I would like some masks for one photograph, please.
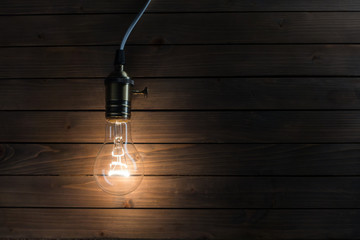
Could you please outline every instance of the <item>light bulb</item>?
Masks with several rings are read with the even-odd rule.
[[[140,184],[144,175],[144,171],[143,160],[132,141],[131,132],[130,120],[118,119],[120,120],[108,120],[106,124],[105,141],[97,155],[94,167],[94,174],[97,184],[106,192],[116,195],[125,195],[135,190]]]
[[[131,131],[131,97],[133,93],[140,93],[147,94],[147,87],[143,91],[133,90],[134,82],[127,74],[124,70],[124,50],[117,50],[114,62],[114,69],[104,81],[105,87],[105,116],[106,120],[105,137],[105,141],[99,151],[94,164],[94,177],[99,187],[106,192],[115,195],[124,195],[133,192],[140,184],[144,175],[144,169],[142,156],[138,152],[132,140]]]

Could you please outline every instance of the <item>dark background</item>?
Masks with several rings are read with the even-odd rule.
[[[136,88],[149,87],[149,98],[135,96],[133,103],[133,135],[138,148],[145,155],[146,177],[137,191],[123,197],[108,196],[97,187],[92,176],[92,165],[104,135],[104,97],[103,80],[112,69],[113,56],[127,27],[143,4],[143,0],[76,1],[70,0],[1,0],[0,8],[0,238],[66,238],[219,239],[360,239],[360,233],[360,44],[360,2],[341,0],[257,0],[182,0],[154,0],[128,41],[126,70],[135,80]]]

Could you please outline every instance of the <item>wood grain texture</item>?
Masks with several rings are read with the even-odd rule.
[[[132,102],[132,110],[203,110],[207,109],[230,110],[258,110],[317,109],[360,109],[360,101],[359,97],[360,87],[360,78],[292,78],[287,78],[164,78],[141,78],[135,79],[135,89],[141,89],[148,87],[149,94],[147,98],[140,96],[134,95]],[[0,81],[0,110],[104,110],[104,79],[7,79]]]
[[[275,177],[194,177],[184,176],[172,177],[146,176],[137,190],[125,196],[115,196],[104,193],[97,185],[93,176],[35,176],[5,176],[0,178],[0,207],[73,207],[113,208],[238,208],[359,208],[360,204],[358,200],[359,196],[360,178],[356,177]]]
[[[360,66],[360,2],[349,0],[245,0],[153,1],[131,36],[126,49],[127,59],[126,72],[136,80],[136,89],[149,88],[148,99],[137,96],[133,99],[133,133],[136,144],[145,159],[146,175],[141,186],[129,195],[117,197],[103,193],[92,178],[92,167],[104,135],[104,101],[103,80],[112,70],[114,53],[125,30],[145,1],[53,0],[3,0],[0,4],[0,239],[198,239],[319,240],[323,239],[360,240],[360,194]]]
[[[183,46],[175,45],[156,45],[154,46],[128,46],[127,51],[127,65],[126,69],[130,76],[135,77],[197,77],[272,76],[360,76],[359,64],[360,60],[360,45],[252,45],[187,45]],[[0,78],[34,78],[105,77],[112,71],[112,61],[116,47],[54,47],[18,48],[0,48]]]
[[[132,126],[133,140],[137,143],[355,143],[360,141],[360,113],[356,111],[244,111],[240,112],[226,111],[209,111],[193,112],[182,111],[178,112],[134,112],[132,116],[133,122]],[[0,142],[80,142],[84,143],[97,142],[103,142],[104,134],[104,112],[42,112],[22,111],[18,112],[0,112]]]
[[[360,36],[358,30],[360,23],[360,12],[347,13],[343,12],[303,12],[299,13],[289,12],[271,13],[206,13],[170,14],[147,14],[138,24],[128,40],[128,44],[215,44],[294,43],[360,43]],[[0,31],[2,35],[0,46],[34,46],[57,45],[118,45],[135,14],[104,14],[102,15],[54,15],[32,16],[0,16]]]
[[[137,149],[144,155],[145,175],[202,175],[233,176],[237,175],[248,176],[299,176],[330,176],[360,175],[360,144],[223,144],[219,145],[209,144],[136,144]],[[0,149],[0,175],[88,175],[93,173],[93,163],[101,144],[1,144]]]
[[[180,2],[172,0],[158,0],[151,3],[147,12],[218,12],[251,11],[360,11],[360,6],[357,1],[347,0],[327,0],[325,5],[323,0],[297,0],[293,1],[283,0],[269,0],[265,1],[259,0],[228,1],[216,0],[197,0],[199,1],[185,0]],[[77,0],[73,1],[69,0],[57,0],[53,1],[39,0],[17,0],[13,1],[9,0],[2,0],[0,6],[3,14],[40,14],[87,13],[125,13],[130,12],[137,13],[145,2],[140,0],[124,1],[115,1],[117,0],[103,1],[91,0],[85,1]]]
[[[162,210],[156,209],[37,209],[6,209],[0,209],[0,235],[4,238],[102,238],[133,238],[156,239],[162,238],[171,239],[199,239],[203,238],[212,239],[284,239],[324,239],[328,238],[335,239],[357,239],[360,235],[357,222],[360,217],[360,210],[354,210],[239,210],[220,210],[188,209],[175,210],[167,209]]]

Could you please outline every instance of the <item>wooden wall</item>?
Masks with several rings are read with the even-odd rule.
[[[360,239],[360,2],[349,0],[236,0],[232,1],[208,0],[154,0],[129,39],[127,50],[127,72],[135,79],[137,88],[149,87],[149,98],[135,97],[133,104],[133,135],[138,148],[145,156],[146,175],[140,189],[121,198],[105,194],[96,185],[92,176],[92,164],[103,139],[104,111],[103,79],[112,69],[113,55],[128,25],[145,0],[52,0],[2,0],[0,7],[0,238],[100,238],[177,239]]]

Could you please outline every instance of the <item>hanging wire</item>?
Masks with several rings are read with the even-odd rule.
[[[147,8],[151,1],[152,0],[147,0],[146,4],[144,6],[138,14],[127,30],[124,36],[120,46],[120,50],[123,51],[127,40],[133,29],[139,20],[140,19]]]

